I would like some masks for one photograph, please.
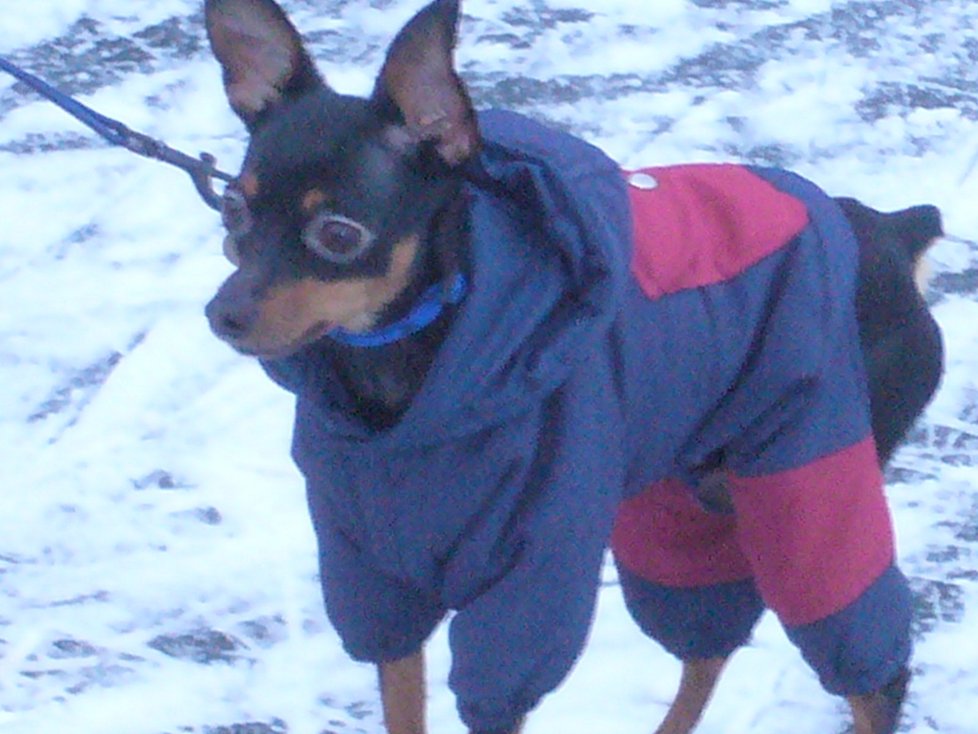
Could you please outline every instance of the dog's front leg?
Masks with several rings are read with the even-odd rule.
[[[712,694],[718,679],[726,662],[726,657],[684,661],[679,689],[676,696],[665,717],[655,734],[690,734],[698,723]]]
[[[424,655],[423,650],[415,654],[392,662],[380,663],[378,667],[382,705],[385,725],[388,734],[426,734],[426,692]],[[473,731],[469,734],[520,734],[523,727],[522,722],[511,731],[498,731],[487,732]]]
[[[378,666],[381,696],[385,725],[388,734],[426,734],[426,692],[424,655],[423,650],[412,655],[393,662],[382,663]]]

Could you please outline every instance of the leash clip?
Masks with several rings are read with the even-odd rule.
[[[179,168],[187,173],[199,195],[208,206],[216,211],[221,211],[221,197],[214,189],[213,180],[217,179],[227,182],[232,180],[232,176],[216,168],[216,157],[206,152],[200,153],[198,158],[194,158],[144,134],[130,130],[120,123],[118,130],[120,134],[119,144],[132,152],[145,157],[152,158]]]
[[[176,150],[149,136],[132,130],[119,121],[101,114],[48,84],[38,77],[22,69],[0,56],[0,70],[7,72],[77,119],[111,144],[121,146],[136,154],[164,162],[184,170],[190,177],[198,193],[208,206],[219,212],[221,208],[221,197],[214,191],[213,182],[214,178],[229,182],[233,176],[216,169],[216,157],[208,153],[201,153],[198,159]]]

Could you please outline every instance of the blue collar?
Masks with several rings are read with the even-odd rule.
[[[450,283],[437,283],[426,290],[409,313],[397,321],[376,330],[364,332],[352,332],[339,327],[328,332],[327,337],[342,344],[355,347],[376,347],[391,344],[421,331],[435,321],[441,314],[445,305],[460,303],[467,291],[467,284],[463,275],[458,272]]]

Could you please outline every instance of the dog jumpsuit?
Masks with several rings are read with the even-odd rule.
[[[650,171],[632,182],[597,148],[513,113],[487,112],[478,117],[484,143],[478,161],[468,169],[469,243],[459,243],[468,290],[419,393],[397,426],[375,433],[362,424],[321,343],[263,366],[272,378],[297,395],[293,455],[307,482],[327,613],[353,658],[387,662],[415,653],[450,610],[451,683],[464,722],[475,731],[509,731],[571,668],[587,637],[607,542],[612,535],[629,607],[644,629],[681,657],[723,655],[745,639],[763,603],[776,611],[829,689],[853,693],[888,679],[908,655],[905,582],[894,568],[891,535],[872,447],[853,305],[856,253],[853,237],[831,199],[789,174],[720,167]],[[728,485],[736,515],[714,515],[698,506],[696,487],[718,475]]]

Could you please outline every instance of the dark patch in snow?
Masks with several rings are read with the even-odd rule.
[[[169,516],[177,522],[173,532],[179,534],[186,530],[188,526],[187,520],[195,524],[199,523],[208,526],[219,526],[223,521],[223,516],[217,508],[209,506],[207,507],[198,507],[173,513]]]
[[[971,504],[970,508],[961,513],[958,520],[947,524],[955,530],[955,538],[961,542],[970,543],[978,543],[978,496],[971,498]]]
[[[171,657],[207,665],[219,662],[228,663],[238,660],[241,656],[240,651],[245,647],[242,641],[226,633],[211,629],[200,629],[188,633],[157,636],[147,643],[149,647]]]
[[[58,442],[66,430],[74,426],[84,410],[124,357],[122,353],[112,352],[96,362],[81,369],[68,377],[66,382],[54,390],[27,419],[29,423],[38,423],[63,413],[72,412],[49,440],[50,444]],[[89,228],[85,227],[77,231],[69,238],[69,242],[84,240]],[[145,337],[145,333],[139,333],[133,339],[129,347],[130,351],[141,343]],[[65,255],[63,249],[57,257]]]
[[[92,657],[98,655],[98,649],[90,643],[74,639],[62,639],[51,643],[47,656],[53,659],[70,659]]]
[[[952,459],[960,453],[978,453],[978,432],[973,433],[956,428],[938,425],[933,430],[931,441],[933,447],[943,452],[942,456],[945,460]],[[948,461],[949,464],[955,461]]]
[[[725,146],[726,150],[731,157],[753,165],[770,166],[788,168],[800,160],[801,156],[789,147],[781,144],[769,143],[770,144],[757,145],[743,148],[734,144]]]
[[[120,81],[130,74],[148,74],[174,59],[183,60],[202,53],[205,42],[201,12],[185,16],[171,18],[135,31],[130,35],[116,35],[109,32],[99,20],[84,15],[74,22],[63,35],[9,54],[9,60],[63,92],[73,96],[90,94]],[[39,95],[21,82],[16,82],[11,89],[0,94],[0,119],[12,110],[40,99]]]
[[[63,35],[11,55],[11,60],[66,93],[74,95],[91,93],[104,86],[117,82],[131,72],[151,72],[153,55],[130,39],[109,34],[100,21],[83,15]],[[16,91],[26,94],[33,98],[35,94],[19,81],[15,86]]]
[[[662,82],[636,74],[584,75],[562,75],[543,80],[508,74],[481,74],[470,67],[463,73],[478,107],[500,107],[519,110],[538,109],[549,104],[571,104],[588,100],[608,100],[620,98],[639,92],[663,91],[667,88]]]
[[[238,724],[233,724],[229,726],[205,727],[202,730],[202,734],[284,734],[289,731],[284,721],[276,719],[269,723],[253,722]]]
[[[184,488],[187,486],[175,478],[171,472],[161,469],[157,469],[138,479],[132,480],[133,487],[139,490],[150,489],[162,489],[166,490]]]
[[[716,8],[723,9],[732,8],[736,10],[742,9],[763,10],[774,9],[783,7],[787,4],[787,0],[743,0],[691,0],[692,4],[701,8]]]
[[[914,616],[913,627],[915,636],[920,637],[933,630],[941,623],[957,623],[961,621],[964,614],[963,591],[958,584],[936,579],[927,579],[916,577],[910,579],[914,600]]]
[[[956,581],[963,581],[974,582],[978,581],[978,569],[965,569],[967,570],[951,571],[948,575],[948,579]]]
[[[949,108],[957,110],[966,119],[978,119],[978,93],[966,93],[944,86],[897,82],[884,82],[867,94],[864,99],[857,103],[856,109],[862,119],[868,122],[873,122],[894,115],[904,114],[919,109],[929,110]]]
[[[24,679],[34,681],[45,679],[56,680],[66,695],[78,695],[92,688],[109,688],[121,685],[133,674],[134,669],[125,663],[140,662],[144,659],[135,656],[115,655],[86,641],[65,638],[52,642],[43,654],[27,656],[27,668],[19,672]]]
[[[107,602],[111,596],[105,590],[100,590],[91,593],[83,594],[72,597],[51,602],[49,606],[53,608],[71,606],[80,606],[92,602]]]
[[[137,39],[144,42],[148,47],[158,50],[168,55],[177,55],[183,57],[191,57],[199,53],[204,49],[205,41],[201,31],[203,27],[203,21],[202,12],[186,17],[173,17],[157,24],[149,26],[133,35]]]
[[[60,413],[70,406],[79,402],[87,402],[90,393],[96,388],[102,385],[121,360],[123,355],[118,352],[114,352],[94,363],[83,368],[68,379],[67,383],[57,388],[28,418],[28,422],[33,423],[42,421],[56,414]]]
[[[30,133],[22,138],[5,144],[0,144],[0,152],[12,153],[18,155],[28,155],[58,151],[91,149],[97,147],[105,147],[105,143],[93,137],[75,133],[68,133],[48,135]]]
[[[285,722],[279,719],[274,719],[270,722],[251,722],[217,726],[207,726],[198,729],[192,726],[180,727],[175,734],[285,734],[289,731]]]
[[[911,467],[895,465],[889,465],[884,472],[886,484],[894,484],[898,483],[915,484],[936,477],[936,472],[915,465]]]
[[[280,616],[276,615],[245,621],[238,624],[237,628],[241,634],[260,647],[269,648],[282,641],[288,637],[287,629],[284,619]]]
[[[321,704],[330,708],[342,708],[343,711],[356,720],[363,720],[375,714],[375,708],[374,704],[363,701],[357,701],[344,705],[328,696],[325,696],[320,699]]]
[[[367,37],[353,37],[338,31],[329,29],[307,33],[303,37],[310,51],[316,59],[326,62],[355,64],[367,61],[380,53],[383,48],[382,43],[378,40],[373,40]]]
[[[267,722],[254,722],[238,723],[227,725],[197,727],[189,726],[179,728],[174,734],[287,734],[290,730],[286,722],[277,718]],[[320,730],[319,734],[362,734],[362,729],[352,729],[343,721],[330,721],[325,729]]]
[[[519,5],[505,12],[501,18],[504,22],[514,27],[527,29],[530,33],[539,34],[546,30],[551,30],[562,24],[569,24],[584,23],[594,18],[594,13],[584,9],[553,9],[540,2],[530,2],[527,6]]]
[[[978,266],[955,272],[944,272],[935,275],[931,282],[933,288],[943,294],[955,294],[974,295],[978,294]]]

